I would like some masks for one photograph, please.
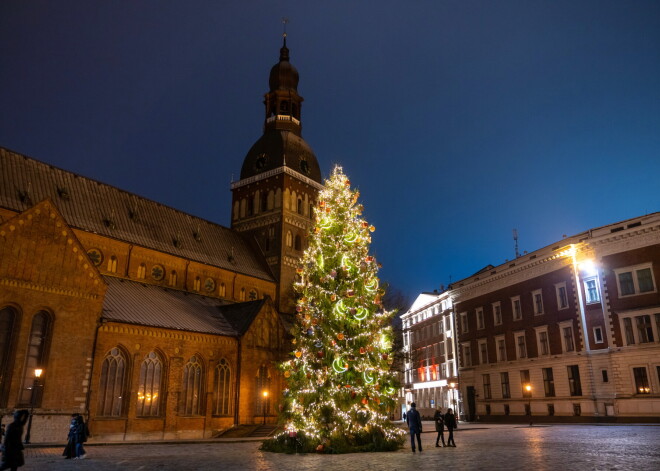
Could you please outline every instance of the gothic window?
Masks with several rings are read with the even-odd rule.
[[[255,415],[260,415],[264,416],[269,413],[270,399],[273,393],[271,390],[271,378],[267,366],[263,365],[258,368],[256,382],[256,406]]]
[[[219,290],[219,296],[221,297],[225,297],[226,295],[226,287],[224,283],[220,283]]]
[[[231,415],[231,373],[229,365],[225,359],[222,358],[215,369],[214,387],[214,415]]]
[[[116,256],[112,255],[108,260],[107,271],[112,273],[116,273],[117,269],[117,260]]]
[[[139,265],[137,272],[137,278],[140,279],[144,279],[146,276],[146,265],[143,263]]]
[[[303,203],[302,198],[298,198],[297,200],[296,209],[298,214],[303,214]]]
[[[287,231],[286,238],[286,246],[288,247],[292,247],[293,237],[291,231]]]
[[[46,359],[50,330],[51,319],[48,313],[44,311],[40,311],[33,317],[27,350],[25,368],[23,375],[19,400],[19,404],[27,405],[32,404],[32,398],[35,375],[35,369],[43,367]],[[35,391],[34,403],[35,407],[40,405],[39,391]]]
[[[295,238],[295,244],[294,248],[299,251],[302,250],[302,246],[301,239],[300,235],[296,235]]]
[[[138,384],[137,407],[136,416],[160,416],[161,393],[163,376],[163,365],[159,355],[152,351],[145,358],[141,365]]]
[[[239,296],[239,300],[241,301],[245,301],[246,299],[246,290],[245,288],[241,288],[240,294]]]
[[[169,281],[169,286],[176,286],[177,280],[177,275],[176,271],[172,271],[170,272]]]
[[[193,284],[193,290],[198,291],[202,290],[201,289],[201,281],[200,277],[196,277]]]
[[[241,199],[240,204],[240,217],[242,218],[246,216],[246,199]]]
[[[252,216],[255,212],[254,204],[254,200],[252,197],[248,197],[247,200],[247,208],[246,212],[247,216]]]
[[[267,195],[267,206],[266,206],[268,210],[272,210],[274,208],[275,204],[275,193],[272,191],[274,190],[270,190]]]
[[[121,417],[123,412],[125,382],[126,374],[126,360],[121,350],[115,347],[111,351],[107,353],[102,365],[99,389],[99,398],[98,415],[106,417]]]
[[[269,209],[268,206],[269,194],[264,190],[260,192],[261,203],[260,204],[260,211],[263,212],[267,211]]]
[[[184,368],[183,375],[182,392],[180,410],[183,415],[199,415],[202,413],[201,402],[203,395],[202,387],[203,381],[202,367],[197,356],[192,356]]]
[[[0,407],[5,407],[8,392],[10,364],[9,364],[13,332],[16,319],[16,311],[10,307],[6,307],[0,310]]]
[[[278,188],[275,193],[274,206],[276,208],[280,208],[282,204],[282,193],[281,188]]]

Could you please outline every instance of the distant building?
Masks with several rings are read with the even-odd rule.
[[[660,420],[660,293],[658,289],[660,274],[660,212],[590,230],[565,239],[496,267],[490,267],[470,277],[453,284],[446,296],[452,300],[457,323],[460,366],[460,388],[467,420],[526,420],[529,414],[545,421]]]
[[[421,293],[406,313],[401,316],[403,327],[404,372],[404,397],[403,412],[414,401],[423,417],[432,417],[437,406],[445,410],[450,407],[459,411],[457,354],[456,350],[456,337],[452,301],[448,291],[440,293],[436,292],[430,293]]]
[[[301,136],[301,97],[297,94],[298,73],[290,63],[286,42],[270,75],[263,135],[245,156],[239,182],[233,183],[232,230],[102,183],[54,167],[0,147],[0,417],[7,421],[14,408],[35,406],[31,438],[33,442],[65,440],[71,413],[85,414],[94,437],[109,440],[209,437],[233,425],[276,421],[276,406],[283,382],[274,365],[291,349],[287,340],[291,321],[291,284],[297,261],[303,252],[321,178],[317,159]],[[162,182],[176,188],[177,182]]]

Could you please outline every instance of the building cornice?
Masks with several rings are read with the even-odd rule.
[[[286,174],[307,184],[320,191],[324,189],[323,185],[288,167],[284,166],[278,168],[231,183],[231,191],[247,185],[282,174]]]

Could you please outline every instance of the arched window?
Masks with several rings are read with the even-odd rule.
[[[16,311],[10,307],[6,307],[0,310],[0,407],[6,407],[7,396],[10,379],[10,355],[13,336],[13,332],[16,320]]]
[[[225,297],[226,295],[226,287],[224,283],[220,283],[219,288],[219,296],[221,297]]]
[[[269,210],[273,209],[275,205],[275,193],[271,190],[270,190],[267,195],[267,201],[266,199],[267,204],[266,208]]]
[[[301,236],[300,235],[296,235],[295,238],[295,247],[294,245],[295,250],[296,250],[300,251],[302,248]]]
[[[144,279],[146,276],[146,266],[143,262],[138,268],[137,273],[137,278],[140,279]]]
[[[117,257],[113,255],[108,259],[108,262],[107,271],[112,273],[116,273],[117,269]]]
[[[136,412],[137,416],[160,416],[161,391],[162,387],[163,365],[159,355],[152,351],[145,358],[141,366],[138,387],[137,410]]]
[[[260,192],[261,203],[260,201],[260,210],[261,212],[265,212],[269,209],[268,207],[269,193],[264,190]]]
[[[302,198],[298,198],[297,201],[297,206],[296,206],[298,214],[303,214],[303,202]]]
[[[202,413],[201,402],[203,395],[202,386],[203,382],[202,367],[197,356],[192,356],[184,367],[180,410],[183,415],[199,415]]]
[[[124,406],[126,371],[126,360],[120,348],[114,347],[106,356],[103,362],[100,379],[98,415],[106,417],[121,417],[124,410]]]
[[[171,271],[169,277],[169,286],[176,286],[177,280],[177,275],[176,271]]]
[[[292,247],[293,239],[291,231],[287,231],[286,238],[286,243],[287,247]]]
[[[215,369],[214,388],[214,404],[213,415],[230,415],[232,410],[231,397],[231,373],[229,365],[225,359],[222,358]]]
[[[273,395],[273,391],[271,389],[271,380],[267,365],[261,365],[257,371],[256,384],[256,403],[257,407],[254,414],[264,416],[269,413],[270,400]]]
[[[196,291],[200,291],[201,289],[201,281],[200,277],[196,277],[193,284],[193,289]]]
[[[35,396],[32,398],[35,375],[35,369],[44,367],[48,349],[51,319],[48,313],[44,311],[40,311],[33,317],[30,335],[28,342],[27,355],[20,394],[19,400],[19,404],[40,406],[41,400],[40,394],[41,388],[34,391]]]
[[[239,297],[240,301],[245,301],[246,299],[246,290],[245,288],[241,288],[240,294]]]

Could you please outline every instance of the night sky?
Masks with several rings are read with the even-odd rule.
[[[514,257],[512,228],[518,228],[520,250],[532,251],[583,230],[660,210],[660,1],[648,1],[458,1],[322,1],[2,0],[0,7],[0,146],[180,209],[226,226],[230,226],[230,181],[238,178],[244,155],[261,134],[269,69],[278,61],[283,17],[289,17],[287,28],[291,60],[300,73],[299,93],[306,99],[302,109],[303,135],[316,154],[325,178],[337,162],[360,190],[367,220],[376,226],[371,249],[385,266],[379,275],[410,298]]]

